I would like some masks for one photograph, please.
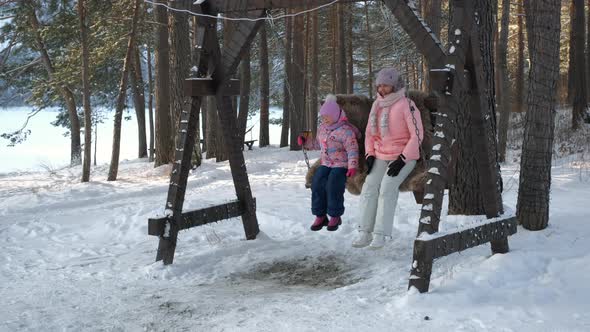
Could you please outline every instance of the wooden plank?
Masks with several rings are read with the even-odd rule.
[[[245,207],[237,199],[228,203],[223,204],[192,211],[182,213],[180,220],[178,229],[182,230],[215,222],[240,216],[245,212]],[[169,218],[165,217],[160,218],[150,218],[148,222],[148,235],[161,236],[165,233],[166,222],[169,222]]]
[[[190,78],[185,80],[184,91],[186,96],[212,96],[216,95],[216,86],[214,81],[210,78]],[[223,95],[231,96],[240,95],[240,81],[237,79],[230,79],[223,88]]]
[[[432,255],[433,259],[439,258],[493,241],[503,239],[517,232],[517,221],[516,216],[496,217],[492,221],[483,223],[475,227],[460,229],[452,233],[441,233],[430,235],[424,235],[414,240],[417,242],[430,242],[434,250]]]
[[[417,12],[407,0],[384,0],[384,2],[394,15],[398,21],[414,42],[420,53],[424,55],[433,67],[439,67],[444,65],[446,57],[446,54],[439,39],[435,35],[431,33],[431,30],[421,18]]]

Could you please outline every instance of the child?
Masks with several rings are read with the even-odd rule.
[[[386,238],[391,236],[395,212],[399,191],[399,187],[415,166],[420,156],[419,149],[419,144],[423,138],[423,129],[420,114],[412,100],[405,97],[404,80],[395,68],[385,68],[379,72],[376,80],[378,95],[370,113],[369,120],[365,134],[365,145],[368,173],[361,192],[362,206],[360,229],[359,235],[352,245],[359,248],[369,246],[370,249],[379,249],[384,246]]]
[[[341,217],[344,212],[344,195],[346,178],[355,175],[357,171],[359,152],[357,140],[361,134],[359,130],[347,121],[346,115],[337,103],[335,95],[328,95],[320,110],[322,123],[318,129],[316,140],[308,139],[301,134],[298,138],[298,144],[309,150],[321,150],[321,165],[314,174],[312,184],[312,212],[316,217],[311,227],[311,231],[318,231],[327,226],[328,231],[335,231],[341,223]],[[327,215],[331,216],[329,221]]]

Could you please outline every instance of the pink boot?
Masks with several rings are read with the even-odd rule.
[[[328,224],[327,230],[330,231],[336,231],[341,223],[341,218],[339,217],[331,217]]]
[[[325,216],[317,216],[314,221],[314,222],[310,228],[313,231],[318,231],[322,229],[323,227],[328,225],[328,218]]]

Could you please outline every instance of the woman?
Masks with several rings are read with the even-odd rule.
[[[361,196],[363,205],[358,236],[353,243],[354,247],[360,248],[368,246],[372,249],[379,249],[383,247],[386,239],[391,237],[395,212],[399,191],[399,186],[411,172],[420,156],[419,145],[423,138],[423,129],[420,114],[413,102],[405,96],[404,80],[395,68],[384,68],[378,73],[376,81],[378,96],[372,107],[365,135],[366,158],[368,174],[362,189]]]

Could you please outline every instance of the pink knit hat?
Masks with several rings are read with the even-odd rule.
[[[399,90],[405,86],[404,80],[398,71],[392,67],[387,68],[383,68],[378,74],[376,80],[376,85],[382,85],[380,84],[392,86],[394,92]]]
[[[343,113],[340,107],[336,101],[337,99],[335,95],[329,94],[328,96],[327,94],[324,104],[321,106],[320,111],[320,115],[329,117],[333,122],[337,122],[342,117],[340,116],[344,114]]]

